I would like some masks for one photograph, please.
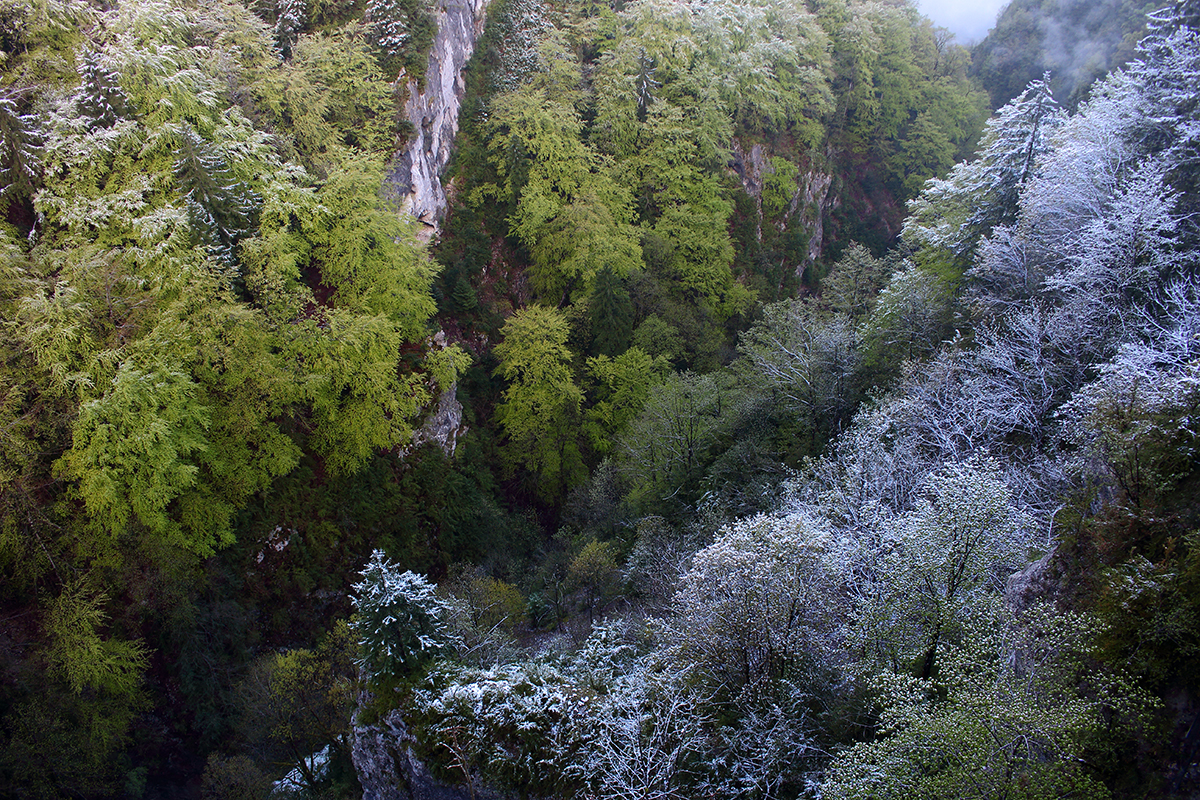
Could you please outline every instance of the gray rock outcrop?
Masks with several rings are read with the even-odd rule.
[[[447,457],[452,457],[455,453],[458,436],[465,431],[463,424],[463,407],[456,397],[457,384],[452,384],[440,395],[436,409],[427,417],[421,427],[414,432],[412,444],[401,453],[406,454],[428,443],[434,444],[443,450]]]
[[[778,223],[781,231],[787,220],[797,217],[800,224],[808,234],[808,243],[804,262],[794,265],[795,275],[800,276],[806,267],[814,264],[821,255],[824,244],[824,222],[826,213],[835,203],[836,198],[831,197],[833,175],[810,165],[809,169],[800,173],[796,187],[783,220]],[[762,194],[765,174],[773,171],[762,145],[755,143],[747,150],[736,137],[732,140],[730,167],[738,177],[746,193],[755,200],[758,214],[756,233],[758,240],[762,241]]]
[[[398,153],[390,177],[390,183],[401,209],[426,224],[426,237],[436,233],[448,207],[447,193],[441,179],[450,158],[451,150],[459,128],[459,114],[465,90],[463,71],[473,52],[484,27],[488,0],[438,0],[433,10],[437,23],[437,31],[429,56],[423,91],[416,77],[401,76],[396,80],[405,84],[407,99],[402,110],[403,117],[412,125],[413,134],[405,149]]]
[[[1053,550],[1040,559],[1008,577],[1004,594],[1006,605],[1015,613],[1024,612],[1039,601],[1053,601],[1058,599],[1063,592],[1062,578],[1054,564],[1055,551]]]
[[[478,787],[467,788],[448,786],[434,779],[426,766],[413,751],[414,740],[398,711],[393,710],[371,725],[354,724],[352,732],[352,759],[363,791],[362,800],[500,800],[503,796]]]

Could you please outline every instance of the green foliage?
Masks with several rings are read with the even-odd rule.
[[[503,341],[494,348],[501,362],[495,373],[509,382],[495,415],[507,438],[503,453],[510,468],[521,467],[537,476],[537,492],[543,500],[554,500],[583,479],[584,471],[577,443],[578,413],[583,396],[572,375],[570,350],[566,346],[569,330],[565,319],[559,311],[539,306],[530,306],[511,316],[502,329]]]
[[[779,219],[788,208],[796,191],[796,181],[799,171],[795,164],[777,156],[771,158],[771,170],[764,174],[762,195],[763,215],[766,219]]]
[[[593,540],[587,543],[571,561],[568,569],[567,586],[583,593],[583,604],[588,613],[589,621],[594,620],[596,613],[614,593],[618,577],[615,548],[612,542],[601,542]]]
[[[845,314],[854,322],[860,321],[872,311],[880,292],[886,284],[890,265],[884,259],[876,259],[867,248],[858,243],[851,243],[842,256],[831,268],[830,273],[822,282],[822,298],[834,311]]]
[[[91,594],[81,582],[66,587],[47,612],[46,625],[52,644],[49,655],[51,663],[76,694],[91,690],[118,696],[134,696],[140,685],[142,672],[147,665],[148,651],[142,642],[101,638],[99,630],[106,623],[107,615],[101,607],[108,600],[103,594]]]
[[[356,698],[351,627],[341,620],[313,649],[292,649],[262,656],[238,688],[243,708],[240,731],[250,748],[268,768],[299,768],[309,789],[317,789],[317,778],[306,759],[327,746],[335,747],[344,758],[350,755],[350,720]],[[237,785],[253,780],[253,770],[243,766],[238,776],[229,769],[236,764],[225,762],[224,770],[208,773],[214,780],[224,771],[224,780]]]
[[[597,355],[618,356],[627,349],[632,332],[633,314],[634,310],[629,293],[613,270],[607,267],[598,273],[588,303],[592,340],[591,351]]]
[[[322,319],[308,319],[296,325],[287,352],[288,360],[302,368],[296,379],[302,400],[311,407],[312,423],[309,445],[324,458],[334,475],[355,471],[374,450],[405,443],[411,435],[411,421],[429,398],[429,390],[418,375],[397,375],[397,357],[402,339],[386,317],[358,315],[334,308]]]
[[[746,413],[745,396],[732,385],[731,377],[723,374],[699,375],[688,372],[669,376],[663,383],[652,386],[645,405],[616,441],[615,461],[630,483],[628,499],[638,510],[651,513],[675,509],[699,499],[698,481],[720,446]]]
[[[823,791],[827,796],[839,798],[894,797],[969,798],[1014,797],[1023,798],[1108,797],[1108,790],[1089,772],[1081,754],[1089,736],[1103,727],[1114,711],[1127,722],[1145,711],[1148,699],[1123,675],[1109,676],[1095,669],[1087,658],[1099,629],[1095,620],[1079,614],[1056,614],[1042,608],[1027,613],[1011,630],[999,624],[999,615],[981,621],[970,640],[949,651],[939,680],[932,683],[904,676],[890,676],[876,682],[883,706],[879,740],[855,745],[836,756]]]
[[[583,428],[596,452],[606,455],[612,448],[617,436],[640,412],[649,396],[651,387],[662,380],[669,373],[669,364],[663,356],[651,357],[635,345],[614,359],[603,355],[588,359],[588,368],[598,383],[595,402],[585,413]]]
[[[433,266],[415,240],[412,222],[403,219],[379,199],[382,176],[381,163],[374,161],[348,159],[340,163],[338,173],[325,182],[315,197],[325,213],[319,216],[309,236],[312,247],[311,256],[318,266],[323,284],[335,290],[332,297],[334,304],[366,314],[383,314],[394,322],[397,333],[407,341],[417,340],[425,332],[425,323],[436,309],[428,290],[434,275]]]
[[[290,133],[302,164],[321,176],[334,174],[342,158],[356,151],[382,160],[390,155],[395,141],[395,104],[390,84],[364,39],[362,26],[353,23],[330,31],[301,36],[293,47],[292,57],[277,70],[263,76],[263,81],[254,87],[263,108],[270,113],[277,125]]]
[[[631,225],[633,214],[629,194],[603,171],[600,159],[580,140],[581,122],[575,108],[549,95],[548,90],[531,85],[496,99],[490,119],[489,157],[502,182],[499,186],[481,187],[476,194],[479,199],[486,193],[503,198],[515,208],[509,219],[510,232],[527,247],[533,259],[532,281],[539,295],[553,302],[589,292],[596,274],[606,268],[622,278],[642,265],[637,230]]]
[[[461,579],[444,584],[456,597],[466,603],[470,622],[476,631],[486,636],[496,630],[510,634],[525,622],[526,610],[526,601],[520,590],[514,585],[477,571],[463,575]]]
[[[201,796],[204,800],[256,800],[272,792],[274,781],[248,757],[244,756],[225,757],[215,751],[209,757],[202,777]]]
[[[118,371],[110,390],[101,398],[83,405],[74,433],[74,447],[62,462],[65,473],[79,481],[79,492],[90,515],[107,535],[117,537],[131,521],[145,526],[156,534],[205,556],[231,541],[228,519],[231,508],[214,504],[197,489],[197,473],[211,446],[206,434],[211,422],[210,409],[198,402],[195,381],[179,370],[157,364],[144,371],[128,361]]]

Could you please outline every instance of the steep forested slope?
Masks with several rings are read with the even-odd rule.
[[[1188,1],[1160,14],[1129,68],[1106,79],[1073,117],[1036,81],[983,126],[985,98],[968,77],[966,55],[906,4],[842,0],[595,4],[496,0],[469,72],[448,217],[430,256],[392,205],[393,156],[404,139],[396,74],[420,74],[439,9],[416,2],[240,2],[0,0],[0,349],[0,792],[19,797],[264,797],[286,772],[299,794],[352,798],[362,792],[352,762],[369,724],[384,754],[411,746],[441,781],[559,797],[1002,796],[1015,785],[1028,797],[1168,794],[1194,790],[1194,485],[1197,9]],[[457,396],[463,407],[453,457],[414,430]]]
[[[735,365],[705,375],[679,374],[655,386],[580,503],[599,517],[620,496],[631,525],[612,540],[629,548],[626,575],[639,606],[613,613],[584,640],[514,657],[498,639],[483,647],[453,620],[431,638],[437,651],[371,679],[399,687],[399,713],[414,724],[422,751],[450,782],[476,777],[493,786],[560,796],[763,797],[1171,797],[1195,792],[1195,503],[1198,290],[1196,269],[1194,89],[1200,63],[1194,4],[1181,3],[1156,15],[1132,65],[1106,79],[1074,117],[1062,112],[1045,83],[1035,82],[989,122],[976,157],[926,185],[904,229],[905,258],[888,265],[855,251],[834,266],[826,295],[772,304],[741,338]],[[741,458],[747,420],[773,407],[815,425],[853,413],[822,457],[807,461],[759,516],[741,516],[765,461],[740,460],[742,494],[723,492],[712,471],[687,494],[697,453],[713,449]],[[595,542],[577,550],[569,572],[590,601],[614,591]],[[854,413],[843,387],[869,377],[878,392]]]

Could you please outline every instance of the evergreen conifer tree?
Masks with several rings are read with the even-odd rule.
[[[103,64],[100,54],[95,51],[89,51],[83,55],[77,68],[82,82],[75,102],[80,115],[90,120],[89,129],[108,128],[130,113],[128,101],[119,84],[120,74],[109,69]]]
[[[184,197],[192,224],[201,242],[226,265],[231,266],[234,259],[233,249],[239,239],[247,235],[254,229],[257,200],[253,192],[240,184],[233,175],[224,160],[211,144],[200,137],[195,130],[185,124],[180,132],[180,144],[176,151],[175,174]]]
[[[41,150],[43,139],[36,117],[32,114],[20,114],[21,92],[5,91],[0,97],[0,199],[10,199],[15,196],[31,196],[40,181],[42,169]]]

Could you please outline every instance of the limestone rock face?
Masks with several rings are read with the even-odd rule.
[[[455,454],[458,436],[466,431],[463,425],[463,406],[456,399],[456,384],[452,384],[440,395],[437,407],[425,420],[421,427],[414,432],[411,446],[404,451],[406,453],[428,443],[436,444],[449,458]]]
[[[443,785],[433,778],[425,764],[412,751],[413,739],[398,711],[393,710],[372,725],[354,724],[352,734],[352,758],[363,792],[363,800],[503,800],[504,796],[486,790],[481,787],[462,788]]]
[[[788,209],[784,216],[785,221],[798,216],[799,224],[808,232],[809,237],[805,260],[794,267],[796,276],[800,276],[806,267],[816,262],[820,256],[824,245],[824,221],[827,211],[836,205],[836,198],[831,197],[833,175],[810,164],[808,169],[801,172]],[[736,137],[732,140],[730,167],[740,180],[744,191],[756,201],[758,214],[756,236],[762,241],[762,205],[763,175],[772,171],[762,144],[755,143],[747,150]],[[783,229],[784,221],[778,225]]]
[[[1006,603],[1011,610],[1018,613],[1023,612],[1039,601],[1052,601],[1057,599],[1063,594],[1062,578],[1054,564],[1055,551],[1052,550],[1038,561],[1031,564],[1021,571],[1013,574],[1007,579],[1004,596]]]
[[[406,80],[406,100],[402,115],[412,126],[414,133],[406,148],[397,155],[389,182],[402,209],[427,225],[427,235],[434,235],[444,216],[449,202],[441,178],[449,160],[453,143],[459,127],[459,113],[465,90],[463,70],[473,53],[484,26],[489,0],[437,0],[433,10],[437,23],[437,32],[430,52],[423,91],[414,77]],[[405,81],[402,74],[398,81]]]

